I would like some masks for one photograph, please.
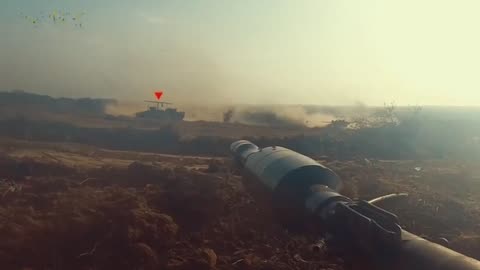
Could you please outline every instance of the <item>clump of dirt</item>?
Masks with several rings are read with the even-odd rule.
[[[158,252],[167,250],[175,241],[178,226],[171,217],[148,207],[144,199],[138,196],[135,191],[117,187],[106,187],[102,189],[95,189],[88,187],[66,186],[61,192],[57,189],[38,189],[36,184],[29,189],[25,189],[14,197],[7,204],[0,208],[0,234],[3,240],[0,246],[0,264],[9,269],[20,269],[26,267],[37,269],[53,268],[62,269],[88,269],[93,266],[102,269],[134,268],[144,263],[159,266],[162,262]],[[55,186],[56,182],[51,180],[50,185]]]
[[[226,172],[225,168],[226,168],[224,163],[220,161],[215,159],[212,159],[208,162],[208,166],[205,172],[210,173]]]
[[[167,182],[164,187],[168,192],[166,197],[168,202],[166,211],[174,216],[176,221],[180,224],[182,228],[186,228],[190,230],[199,230],[208,225],[217,218],[228,211],[227,205],[228,201],[233,194],[228,193],[222,179],[199,173],[190,173],[190,175],[180,175],[174,180]]]

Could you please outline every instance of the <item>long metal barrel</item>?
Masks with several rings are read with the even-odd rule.
[[[268,147],[261,149],[249,141],[241,140],[233,143],[230,150],[235,160],[248,174],[258,180],[273,193],[273,206],[280,215],[284,217],[284,222],[293,224],[301,219],[318,222],[324,229],[337,238],[354,245],[378,260],[383,269],[405,269],[468,270],[480,270],[480,262],[474,259],[437,244],[433,243],[402,229],[395,215],[364,201],[355,201],[340,194],[341,182],[339,178],[333,171],[310,158],[288,149],[281,147]]]

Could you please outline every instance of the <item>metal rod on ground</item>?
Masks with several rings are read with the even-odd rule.
[[[387,201],[393,199],[409,197],[407,193],[392,193],[394,194],[390,194],[375,198],[368,201],[369,203],[374,204],[378,204],[376,203]]]

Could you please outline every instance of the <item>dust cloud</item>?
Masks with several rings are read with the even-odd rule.
[[[230,122],[237,122],[246,124],[270,126],[304,126],[313,127],[324,126],[334,119],[333,115],[322,113],[308,113],[304,106],[298,105],[300,106],[273,106],[259,107],[257,106],[230,108],[230,112],[226,112],[225,116],[230,115],[229,119],[224,119]]]
[[[136,112],[139,112],[144,110],[148,107],[146,105],[139,102],[129,101],[121,100],[123,101],[117,101],[116,104],[110,104],[105,107],[105,113],[108,114],[116,116],[134,116]]]
[[[330,110],[313,110],[301,105],[282,105],[268,106],[246,105],[241,106],[217,105],[206,106],[196,105],[179,104],[178,106],[168,106],[185,112],[185,121],[198,121],[225,122],[245,124],[265,126],[297,126],[318,127],[325,126],[333,120],[338,119],[338,113]],[[111,104],[106,107],[105,113],[117,116],[128,116],[132,117],[138,112],[146,110],[150,106],[146,103],[130,101],[117,101],[116,104]]]

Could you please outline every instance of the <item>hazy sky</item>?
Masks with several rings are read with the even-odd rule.
[[[352,104],[359,101],[371,105],[377,105],[393,101],[400,105],[480,105],[480,1],[454,0],[330,0],[292,1],[274,0],[173,0],[169,1],[93,0],[62,1],[44,0],[0,0],[0,90],[23,89],[60,96],[89,96],[139,100],[153,98],[153,89],[164,89],[166,100],[187,103],[211,102],[260,103]],[[32,24],[20,14],[39,17],[55,10],[63,10],[73,13],[86,12],[82,19],[83,28],[74,27],[73,23],[57,24]]]

